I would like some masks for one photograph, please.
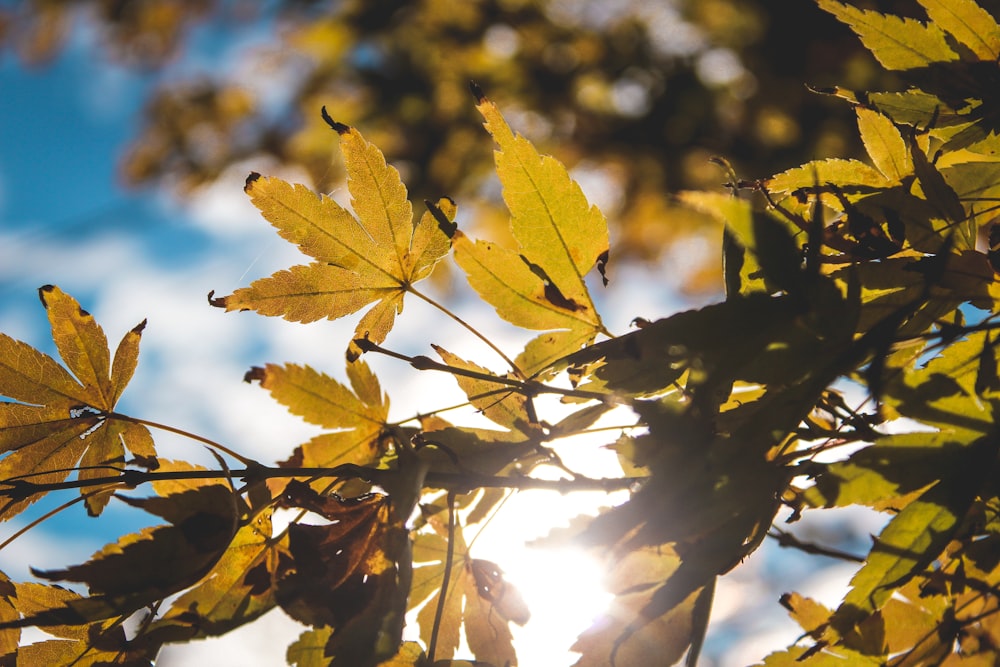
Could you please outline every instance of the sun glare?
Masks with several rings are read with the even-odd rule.
[[[529,547],[519,552],[513,552],[505,562],[507,580],[518,587],[532,615],[531,620],[523,626],[512,628],[521,664],[572,665],[578,656],[569,651],[579,634],[589,627],[597,616],[606,608],[612,597],[602,587],[602,567],[596,559],[578,548],[549,549],[542,547]]]
[[[491,560],[503,570],[505,581],[518,589],[531,614],[530,620],[522,626],[511,625],[520,665],[573,665],[580,656],[569,650],[579,636],[607,607],[613,596],[603,588],[604,570],[597,553],[562,541],[542,539],[553,530],[565,527],[580,515],[595,515],[600,508],[621,503],[627,498],[627,493],[581,492],[562,495],[549,491],[521,491],[513,494],[482,529],[470,545],[471,557]],[[574,461],[569,467],[583,474],[598,476],[621,475],[615,454],[604,448],[581,447],[576,450],[584,454],[586,461]],[[533,475],[548,477],[547,470],[539,469]]]

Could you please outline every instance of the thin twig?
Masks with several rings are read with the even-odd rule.
[[[411,286],[407,286],[407,291],[431,305],[462,326],[482,341],[508,364],[513,372],[524,380],[526,377],[523,371],[496,345],[480,332],[460,317],[441,304],[425,295]]]
[[[79,496],[57,507],[32,521],[20,529],[0,544],[0,550],[2,550],[19,537],[58,513],[76,504],[85,500],[90,496],[99,491],[94,491],[93,493]]]
[[[419,370],[435,370],[510,387],[528,397],[540,394],[553,394],[578,398],[595,400],[614,405],[628,404],[627,400],[612,394],[575,389],[569,389],[551,386],[537,381],[515,379],[452,366],[438,362],[424,355],[410,356],[384,348],[366,339],[355,339],[354,343],[364,351],[378,353],[404,361]]]
[[[176,434],[202,443],[214,449],[229,455],[245,465],[252,466],[256,464],[254,460],[241,455],[227,447],[206,437],[178,428],[144,419],[133,417],[115,412],[111,412],[106,415],[108,419],[115,419],[145,426],[151,428]]]
[[[455,513],[455,493],[450,491],[447,495],[448,513],[448,535],[445,564],[441,587],[439,593],[437,606],[427,653],[429,662],[434,663],[437,641],[449,587],[454,557],[454,544],[456,520]]]
[[[865,563],[865,558],[846,552],[808,542],[802,541],[791,533],[772,526],[772,531],[766,535],[776,540],[779,546],[783,547],[794,548],[809,554],[820,555],[851,562],[861,563]]]

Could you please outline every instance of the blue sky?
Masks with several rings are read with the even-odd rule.
[[[0,302],[0,331],[52,353],[45,316],[35,289],[49,282],[76,296],[104,327],[112,345],[138,321],[148,317],[137,374],[122,403],[122,411],[193,430],[268,462],[286,457],[291,447],[315,431],[292,418],[257,387],[241,383],[244,371],[253,363],[294,361],[308,363],[342,379],[343,353],[354,320],[302,326],[248,314],[225,314],[208,306],[204,295],[213,288],[223,295],[253,279],[299,261],[297,252],[278,238],[245,199],[241,188],[248,169],[266,170],[267,164],[242,167],[182,201],[158,190],[125,191],[120,185],[116,165],[128,141],[137,135],[143,99],[157,79],[113,66],[94,56],[93,36],[83,29],[57,60],[41,69],[26,70],[6,53],[0,61]],[[816,559],[790,559],[769,544],[721,585],[715,616],[721,622],[707,653],[722,667],[762,655],[749,644],[776,631],[789,642],[797,633],[776,604],[775,580],[792,575],[787,590],[802,589],[815,570]],[[28,576],[26,564],[42,568],[81,562],[107,541],[140,524],[141,518],[128,510],[110,509],[106,520],[90,521],[77,506],[0,551],[0,567],[16,580]],[[294,624],[274,614],[234,638],[167,651],[162,665],[210,661],[216,666],[282,663],[286,643],[299,632]],[[391,389],[395,417],[413,415],[425,397],[459,396],[450,379],[411,372],[385,360],[372,359],[371,364]],[[190,72],[209,66],[221,72],[234,65],[235,54],[269,34],[260,24],[220,40],[212,27],[196,34],[193,52],[177,69]],[[667,314],[678,306],[669,294],[629,289],[629,300],[605,299],[608,326],[621,331],[635,314]],[[421,303],[409,303],[395,334],[396,342],[438,320]],[[446,327],[434,330],[433,340],[470,359],[482,353],[478,346]],[[203,449],[173,437],[157,436],[158,447],[169,455],[211,462]],[[833,605],[849,570],[837,568],[810,583]],[[558,579],[555,562],[532,586],[538,601],[553,597],[543,582]],[[510,541],[500,520],[482,542],[484,551]],[[537,614],[526,630],[539,643],[554,643]],[[468,302],[466,313],[476,321],[490,321],[491,309]],[[615,266],[618,280],[650,281],[637,270]],[[572,514],[572,508],[558,499],[547,515]],[[519,517],[515,508],[507,529],[517,534]],[[16,521],[0,527],[2,537],[24,523]],[[503,341],[511,332],[500,327],[492,335]],[[504,566],[515,582],[518,566]],[[503,562],[488,551],[480,556]],[[484,134],[483,150],[491,150]]]
[[[36,289],[51,282],[77,297],[104,327],[112,346],[131,326],[148,317],[138,372],[121,405],[124,411],[179,426],[228,443],[248,440],[246,449],[271,460],[284,457],[298,435],[308,431],[267,398],[265,392],[239,382],[249,364],[294,356],[279,353],[282,337],[290,348],[306,347],[292,329],[278,335],[207,306],[207,290],[232,291],[255,262],[266,272],[293,256],[243,200],[241,182],[230,183],[233,197],[225,196],[223,188],[200,193],[193,201],[179,202],[158,190],[123,190],[116,170],[125,145],[138,133],[141,107],[156,78],[117,67],[95,57],[91,35],[82,29],[59,58],[44,67],[26,70],[7,53],[0,62],[0,209],[0,330],[52,354],[48,325]],[[115,503],[99,522],[86,518],[79,506],[62,513],[0,551],[0,568],[16,579],[29,578],[28,565],[43,569],[83,561],[106,542],[149,522],[146,518]],[[166,651],[161,664],[180,664],[212,658],[217,665],[282,664],[285,646],[257,629],[222,646]],[[174,456],[204,460],[207,452],[180,439],[157,436],[158,445]],[[31,518],[59,504],[64,499],[39,502],[29,516],[3,525],[4,538]],[[293,638],[300,629],[275,614],[269,630]],[[245,223],[246,233],[223,231]],[[247,423],[245,414],[263,417],[255,423]],[[202,48],[194,62],[212,55]]]

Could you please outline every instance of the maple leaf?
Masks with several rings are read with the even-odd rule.
[[[329,663],[329,658],[326,654],[326,646],[332,633],[332,629],[328,627],[307,630],[301,634],[299,638],[289,646],[286,652],[286,660],[291,667],[327,667]]]
[[[431,516],[428,521],[434,532],[419,532],[415,535],[412,548],[413,568],[410,602],[413,607],[425,601],[416,616],[422,641],[430,648],[435,622],[438,630],[434,647],[434,658],[449,659],[453,657],[461,642],[463,588],[457,586],[458,578],[451,575],[446,591],[443,580],[449,545],[448,530],[438,516]],[[467,548],[462,526],[453,525],[451,546],[454,564],[466,558]],[[443,595],[444,603],[439,602]]]
[[[6,657],[15,658],[16,664],[39,665],[74,665],[98,667],[108,665],[148,665],[155,656],[159,647],[143,640],[132,642],[128,640],[120,618],[115,618],[83,625],[60,625],[46,627],[46,633],[57,638],[10,648]],[[8,582],[9,600],[17,604],[17,608],[26,615],[32,615],[53,608],[74,606],[86,600],[78,594],[61,587],[36,583],[20,583],[12,584]]]
[[[644,614],[661,582],[672,575],[678,568],[680,558],[670,549],[648,547],[630,552],[610,566],[605,587],[615,596],[608,609],[596,619],[593,625],[581,634],[571,650],[581,653],[581,657],[574,667],[602,667],[611,664],[621,667],[638,667],[651,664],[675,664],[690,646],[692,629],[699,592],[691,593],[683,602],[667,612],[648,619]]]
[[[330,467],[344,463],[363,465],[373,464],[384,454],[385,446],[382,435],[386,428],[389,406],[388,399],[382,391],[377,378],[362,359],[348,364],[347,371],[350,387],[344,385],[334,379],[307,366],[288,364],[282,366],[274,364],[252,368],[245,376],[246,381],[255,380],[291,412],[309,422],[330,430],[297,447],[293,456],[283,464],[295,467]]]
[[[819,6],[850,26],[858,35],[863,43],[886,69],[901,70],[923,67],[934,63],[957,60],[958,56],[948,45],[945,32],[935,24],[925,24],[915,20],[856,8],[833,0],[818,0]]]
[[[17,620],[19,616],[16,604],[16,587],[4,573],[0,572],[0,622],[9,622]],[[16,627],[11,627],[0,631],[0,665],[6,667],[15,664],[12,659],[16,652],[20,641],[21,631]]]
[[[503,196],[511,215],[511,229],[519,249],[512,250],[487,241],[473,241],[459,231],[454,234],[455,260],[466,273],[471,286],[507,321],[527,329],[554,330],[531,341],[516,362],[524,373],[531,375],[546,367],[569,349],[576,349],[592,341],[598,333],[607,333],[595,308],[584,278],[596,264],[603,275],[608,253],[607,222],[598,208],[589,204],[578,184],[570,178],[564,166],[550,156],[541,156],[527,139],[511,131],[496,106],[477,90],[478,100],[477,108],[486,120],[485,126],[499,147],[495,154],[497,173],[503,187]]]
[[[998,446],[993,435],[987,435],[959,449],[960,464],[949,474],[945,474],[933,485],[904,507],[886,526],[875,541],[863,567],[857,571],[851,581],[851,589],[833,617],[834,626],[844,634],[871,613],[881,608],[894,594],[897,589],[935,560],[948,544],[975,499],[980,487],[988,477],[991,463],[997,455]]]
[[[466,565],[458,575],[460,585],[463,589],[465,601],[462,617],[466,637],[469,647],[476,659],[495,665],[518,665],[512,635],[507,618],[498,613],[492,599],[482,594],[482,590],[472,569],[472,561],[467,561]]]
[[[517,665],[517,658],[509,622],[524,624],[529,620],[530,612],[516,587],[504,578],[499,566],[489,561],[470,557],[461,526],[455,525],[450,532],[437,517],[432,517],[430,523],[435,532],[417,534],[413,549],[414,570],[411,597],[414,606],[426,599],[429,593],[434,592],[417,614],[421,637],[428,645],[439,607],[439,599],[444,595],[444,603],[440,605],[440,616],[434,658],[451,660],[459,646],[462,632],[477,661],[495,665]],[[452,547],[454,567],[447,590],[443,589],[448,533],[453,539]]]
[[[940,27],[955,38],[981,60],[995,62],[1000,56],[1000,26],[991,14],[972,0],[919,0],[932,23]]]
[[[115,617],[124,617],[143,607],[158,601],[197,582],[212,568],[229,546],[238,529],[240,506],[234,493],[227,485],[210,484],[165,497],[122,498],[126,503],[168,520],[169,524],[144,529],[136,534],[124,536],[95,554],[88,562],[58,570],[45,571],[31,570],[40,578],[86,583],[90,590],[90,597],[69,600],[32,613],[20,604],[18,608],[26,617],[16,621],[0,623],[0,628],[34,626],[78,626]]]
[[[430,275],[435,263],[450,250],[449,227],[440,223],[438,215],[450,223],[456,213],[453,201],[441,199],[414,224],[412,207],[397,170],[387,164],[382,153],[354,129],[328,120],[340,136],[353,214],[325,195],[318,196],[303,185],[293,185],[277,178],[265,178],[254,172],[247,178],[245,190],[255,205],[282,236],[316,261],[277,272],[223,298],[210,298],[211,303],[228,311],[250,309],[262,314],[300,322],[341,318],[375,302],[361,319],[353,337],[381,343],[391,329],[396,315],[402,311],[404,294],[413,291],[412,284]],[[352,342],[348,350],[348,359],[356,359],[362,351]]]
[[[459,374],[454,374],[456,381],[469,398],[470,404],[492,421],[513,431],[518,431],[531,435],[534,430],[526,406],[527,399],[522,394],[515,392],[507,385]],[[437,345],[432,345],[448,366],[476,372],[484,377],[490,374],[488,370],[470,362],[466,361]]]
[[[273,508],[266,508],[239,529],[226,550],[208,574],[194,587],[186,591],[174,601],[168,611],[151,624],[145,635],[162,643],[184,641],[223,634],[252,621],[276,606],[273,581],[280,559],[287,556],[287,537],[272,538],[272,520]]]
[[[291,524],[288,530],[288,559],[280,561],[275,576],[277,601],[288,614],[297,620],[318,627],[327,626],[333,628],[323,651],[331,666],[373,667],[399,651],[412,566],[408,533],[403,524],[407,508],[394,507],[388,495],[373,493],[351,499],[330,496],[322,497],[304,483],[294,480],[286,487],[284,501],[286,505],[313,511],[332,522],[326,525]]]
[[[47,285],[39,289],[39,296],[46,309],[54,343],[67,367],[60,366],[53,358],[0,332],[0,393],[17,401],[0,403],[0,450],[10,453],[0,462],[0,479],[10,486],[20,480],[39,484],[61,482],[78,463],[79,479],[107,476],[109,466],[124,467],[126,449],[146,461],[155,461],[156,454],[151,435],[144,425],[115,418],[113,410],[135,370],[141,334],[145,325],[145,320],[125,334],[112,360],[104,332],[91,315],[80,307],[78,302],[55,286]],[[98,515],[106,505],[113,489],[84,490],[88,513]],[[43,493],[33,493],[24,498],[14,497],[0,509],[0,520],[8,519],[39,498]]]

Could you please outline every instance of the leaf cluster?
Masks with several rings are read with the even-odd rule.
[[[345,122],[368,130],[370,140],[407,166],[407,186],[416,201],[449,193],[475,215],[475,232],[499,239],[506,221],[500,203],[489,195],[490,157],[479,149],[464,88],[468,79],[478,80],[510,107],[529,114],[533,136],[568,165],[609,181],[621,193],[604,213],[616,219],[618,256],[657,261],[674,242],[694,237],[709,243],[701,216],[674,203],[668,194],[678,187],[716,187],[718,173],[705,165],[706,150],[725,154],[753,174],[767,174],[822,152],[833,142],[855,154],[861,145],[849,129],[850,110],[810,94],[801,84],[830,85],[848,71],[856,85],[876,86],[884,74],[863,63],[864,48],[851,34],[809,2],[790,4],[777,13],[763,0],[680,0],[672,5],[626,4],[619,13],[571,9],[556,0],[481,0],[456,8],[446,0],[418,3],[357,0],[329,3],[278,0],[265,5],[228,3],[221,0],[165,0],[121,6],[96,0],[79,0],[73,5],[27,0],[0,11],[0,49],[37,66],[60,55],[78,23],[89,18],[102,53],[160,79],[121,167],[128,182],[178,184],[185,193],[261,156],[310,175],[309,185],[325,193],[338,186],[344,173],[315,110],[325,103]],[[201,57],[197,29],[259,44],[262,31],[275,31],[268,44],[238,51],[236,65],[195,72],[176,64]],[[708,258],[682,279],[687,288],[705,293],[718,288],[718,264]],[[276,75],[282,78],[282,96],[268,95]]]
[[[993,663],[997,658],[1000,566],[997,408],[1000,390],[997,356],[997,137],[994,81],[1000,49],[1000,23],[973,1],[921,0],[926,23],[821,0],[818,5],[851,27],[884,67],[897,71],[910,87],[898,93],[826,90],[851,104],[868,160],[820,159],[767,178],[741,180],[723,159],[729,192],[681,192],[676,201],[715,220],[723,248],[725,299],[614,334],[602,322],[590,286],[609,281],[608,223],[561,164],[512,130],[496,106],[473,85],[477,109],[496,145],[493,162],[511,218],[507,241],[474,239],[456,224],[456,204],[441,198],[416,219],[399,174],[357,130],[322,114],[341,141],[350,205],[274,177],[250,174],[245,190],[264,218],[312,259],[210,301],[216,307],[302,321],[342,318],[367,308],[346,348],[348,385],[308,366],[267,364],[246,374],[293,413],[325,430],[272,467],[195,436],[218,453],[217,470],[159,459],[149,429],[170,428],[115,411],[135,367],[143,324],[126,333],[112,359],[104,332],[73,298],[53,286],[39,290],[63,365],[26,344],[0,336],[0,444],[0,520],[15,516],[44,494],[77,489],[89,515],[120,501],[167,522],[118,539],[83,564],[34,573],[41,580],[83,583],[86,595],[43,583],[1,581],[0,659],[69,664],[147,664],[165,644],[224,634],[276,607],[310,627],[287,651],[290,665],[455,666],[463,637],[477,664],[517,664],[510,624],[528,623],[530,611],[500,565],[477,557],[464,532],[493,513],[506,488],[630,489],[629,501],[546,538],[594,550],[605,559],[613,604],[575,644],[580,666],[696,663],[705,635],[717,580],[750,556],[764,540],[861,563],[835,610],[792,592],[781,599],[804,633],[801,641],[764,659],[764,665]],[[362,355],[385,354],[421,372],[447,372],[494,429],[456,425],[433,413],[390,423],[387,397]],[[432,344],[438,359],[395,352],[387,343],[405,298],[425,300],[482,342],[506,367],[499,372]],[[504,350],[438,302],[422,283],[450,255],[477,295],[509,323],[537,334],[518,352]],[[849,504],[885,513],[885,526],[862,558],[804,542],[774,522]],[[551,444],[589,431],[613,407],[634,415],[612,444],[628,476],[586,479],[564,465]],[[553,424],[539,408],[541,394],[558,395],[572,412]],[[55,639],[18,647],[23,627],[41,627]],[[419,642],[401,639],[408,612],[419,627]],[[531,475],[543,463],[565,474],[555,482]],[[278,510],[293,517],[285,528],[274,527]]]

